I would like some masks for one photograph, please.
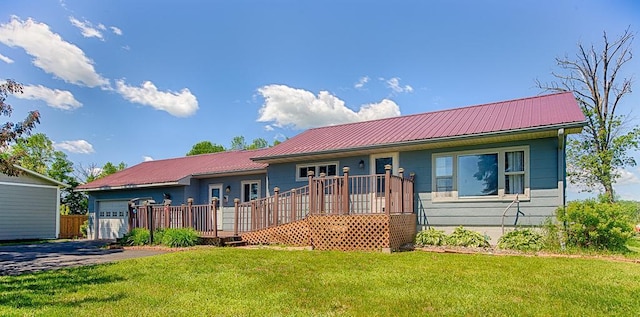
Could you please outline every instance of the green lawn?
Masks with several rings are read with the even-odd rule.
[[[417,251],[390,254],[359,252],[288,251],[266,249],[252,250],[233,248],[203,248],[104,265],[0,278],[0,316],[310,316],[379,316],[472,315],[504,316],[525,315],[556,316],[634,316],[640,311],[640,264],[591,259],[477,255],[442,254]]]

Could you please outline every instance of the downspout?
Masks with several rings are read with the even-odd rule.
[[[558,188],[560,195],[560,208],[566,208],[566,149],[566,137],[564,129],[560,128],[558,131]],[[565,219],[563,222],[563,227],[566,233],[567,227],[567,222]],[[565,247],[565,242],[561,238],[561,247],[564,251]]]
[[[560,128],[558,131],[558,187],[560,198],[559,206],[564,208],[566,205],[566,148],[566,137],[564,129]]]
[[[58,186],[56,186],[56,195],[57,199],[56,208],[56,230],[55,237],[57,240],[60,236],[60,194],[61,196],[60,187]]]

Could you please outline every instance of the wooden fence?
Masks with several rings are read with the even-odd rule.
[[[88,219],[88,215],[60,215],[60,231],[59,238],[63,239],[76,238],[83,237],[83,236],[80,230],[81,225]]]

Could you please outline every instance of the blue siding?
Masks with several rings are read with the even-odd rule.
[[[170,187],[130,189],[89,192],[89,204],[88,208],[90,213],[95,211],[96,200],[129,200],[135,198],[146,198],[150,197],[158,203],[162,203],[164,193],[169,193],[171,196],[172,204],[177,205],[186,202],[185,195],[185,186],[174,186]]]
[[[275,186],[280,188],[281,192],[304,186],[308,183],[305,181],[296,181],[296,165],[301,164],[309,164],[338,161],[338,169],[337,174],[342,176],[342,167],[350,167],[350,175],[369,175],[369,155],[360,155],[355,156],[333,159],[319,160],[303,160],[293,163],[280,163],[270,164],[268,173],[270,190],[272,191]],[[359,163],[362,159],[365,163],[365,167],[362,169],[359,168]]]
[[[450,226],[464,225],[469,226],[499,226],[502,221],[502,214],[510,201],[459,201],[435,202],[431,200],[432,179],[431,170],[432,155],[443,152],[450,152],[518,146],[529,146],[530,200],[520,202],[521,211],[525,213],[518,223],[524,225],[539,225],[547,218],[552,216],[555,210],[561,203],[561,193],[558,189],[558,138],[547,138],[516,142],[509,142],[486,145],[406,152],[400,153],[400,161],[406,172],[416,172],[415,190],[417,198],[416,209],[418,216],[418,224],[423,225]],[[504,224],[513,225],[515,218],[515,209],[509,209]]]
[[[233,176],[199,179],[199,186],[197,189],[197,200],[194,195],[194,204],[207,204],[209,197],[209,185],[214,184],[222,184],[223,192],[227,186],[230,186],[230,194],[224,193],[222,194],[229,197],[226,202],[222,202],[222,206],[227,207],[233,207],[235,198],[243,199],[241,196],[242,192],[241,185],[242,181],[247,181],[260,180],[260,196],[263,197],[267,196],[266,187],[266,174],[255,174],[251,175]]]

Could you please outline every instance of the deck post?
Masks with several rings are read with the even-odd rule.
[[[343,167],[343,177],[341,189],[342,203],[342,210],[341,214],[346,215],[350,214],[349,207],[349,174],[350,168],[348,167]]]
[[[211,202],[211,206],[213,227],[214,237],[218,237],[217,226],[218,228],[217,211],[218,199],[217,197],[213,197]]]
[[[170,218],[170,208],[171,200],[165,199],[163,203],[164,224],[164,228],[169,228],[171,227]]]
[[[320,178],[319,185],[316,189],[316,193],[318,194],[319,200],[318,205],[319,209],[318,212],[320,212],[324,214],[327,214],[325,209],[325,197],[324,193],[325,185],[325,173],[320,173]]]
[[[400,212],[403,213],[404,213],[404,200],[405,196],[404,189],[404,168],[400,168],[399,167],[398,172],[400,179],[400,193],[399,197],[400,199],[399,203],[400,207]]]
[[[258,221],[259,217],[256,214],[256,205],[255,200],[253,200],[250,202],[251,208],[251,222],[252,230],[257,230],[258,228]]]
[[[193,218],[192,211],[194,199],[191,197],[190,196],[187,200],[187,210],[186,219],[187,223],[186,227],[190,227],[195,229],[193,223]]]
[[[239,204],[240,200],[239,198],[235,198],[234,201],[234,207],[235,211],[234,220],[234,236],[238,236],[239,218]]]
[[[280,191],[279,187],[275,187],[274,190],[274,195],[273,206],[272,211],[273,209],[273,214],[272,225],[277,227],[278,223],[279,195],[279,191]]]
[[[390,216],[391,202],[390,198],[391,186],[390,182],[391,176],[391,170],[392,166],[388,164],[386,165],[385,166],[385,183],[384,187],[385,207],[385,213]]]
[[[314,213],[315,215],[315,197],[316,199],[315,183],[313,179],[314,173],[313,171],[308,171],[309,187],[309,214],[313,215]]]
[[[290,222],[296,221],[297,210],[296,209],[297,206],[296,189],[292,189],[291,192],[291,198],[290,196],[291,202],[291,217]]]

